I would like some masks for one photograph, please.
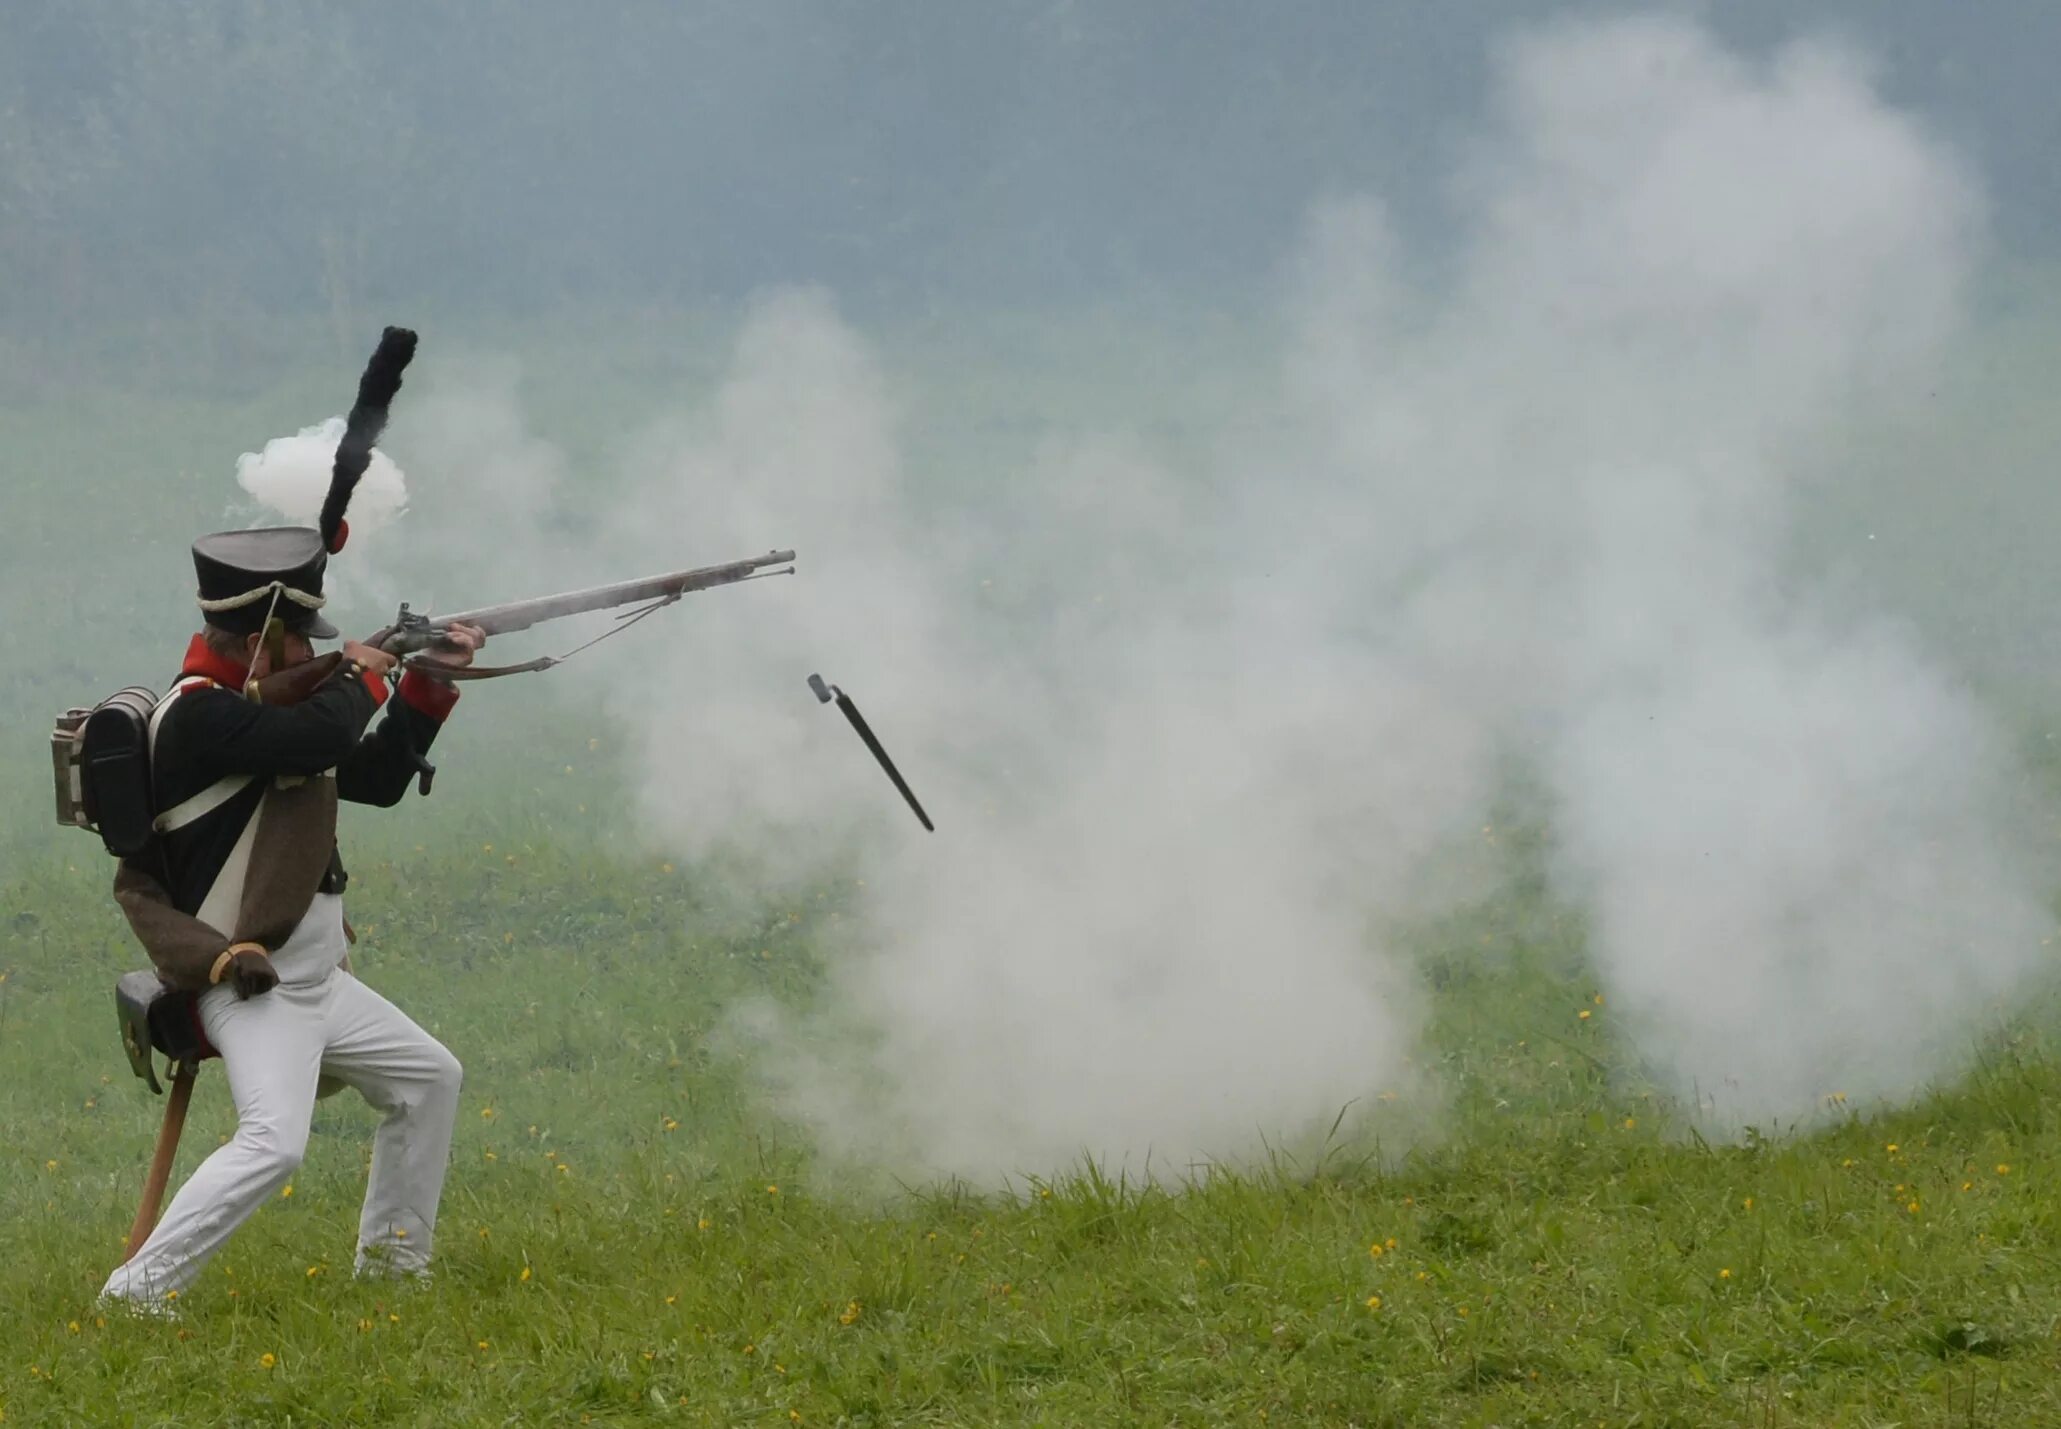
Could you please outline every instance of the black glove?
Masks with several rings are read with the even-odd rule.
[[[228,973],[241,1001],[268,992],[278,984],[279,978],[267,955],[262,950],[246,949],[234,953]]]

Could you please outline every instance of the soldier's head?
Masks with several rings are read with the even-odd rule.
[[[283,668],[313,658],[313,641],[335,638],[339,632],[320,613],[325,601],[321,585],[328,555],[319,533],[312,529],[289,527],[214,533],[193,544],[200,607],[205,621],[204,638],[210,648],[261,676],[269,668]],[[276,622],[282,639],[275,644],[265,639],[268,622]]]
[[[223,630],[213,625],[205,625],[201,633],[208,648],[227,661],[246,668],[254,678],[261,678],[274,670],[273,661],[262,632],[241,633]],[[278,668],[288,668],[314,658],[317,651],[305,635],[287,629],[283,634]]]

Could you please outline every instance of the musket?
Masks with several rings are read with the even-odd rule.
[[[771,575],[793,574],[794,550],[770,551],[767,555],[688,571],[673,572],[531,599],[434,616],[419,615],[403,602],[394,623],[369,638],[367,644],[402,657],[438,644],[454,624],[471,625],[489,636],[523,631],[544,622],[573,615],[630,606],[644,607],[618,618],[626,624],[695,592]],[[558,657],[507,669],[543,669],[566,657]],[[785,570],[765,569],[785,563]]]
[[[403,661],[405,668],[418,668],[440,680],[470,681],[550,669],[589,646],[618,632],[691,593],[773,575],[794,574],[793,549],[709,567],[668,573],[530,599],[435,616],[419,614],[403,603],[394,622],[372,636],[364,643],[402,657],[436,646],[455,623],[475,626],[488,636],[524,631],[544,622],[577,614],[635,606],[620,616],[615,626],[564,655],[542,657],[510,666],[453,668],[432,662]],[[333,651],[251,682],[248,691],[261,704],[290,704],[305,699],[332,674],[342,661],[342,653]],[[424,774],[424,793],[433,769],[417,760]]]

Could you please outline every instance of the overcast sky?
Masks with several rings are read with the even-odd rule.
[[[704,305],[774,282],[829,282],[855,304],[1035,302],[1160,292],[1236,304],[1242,287],[1274,270],[1313,199],[1333,190],[1382,192],[1417,234],[1445,221],[1438,199],[1461,135],[1480,113],[1497,35],[1552,14],[1614,13],[1624,6],[1328,0],[1252,3],[888,0],[865,4],[756,0],[432,7],[392,0],[342,6],[231,0],[9,0],[0,29],[0,322],[51,333],[157,314],[306,311],[383,299],[512,314],[567,303]],[[1745,1],[1688,7],[1727,41],[1760,51],[1808,29],[1837,28],[1880,57],[1883,90],[1976,158],[1994,200],[1996,235],[2008,253],[2044,255],[2061,212],[2061,113],[2046,66],[2061,47],[2061,7],[2029,0],[1956,7],[1919,0]]]

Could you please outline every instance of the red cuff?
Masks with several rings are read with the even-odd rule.
[[[399,683],[398,692],[400,698],[412,708],[440,723],[446,718],[459,699],[459,692],[455,685],[423,675],[410,669],[404,673]]]
[[[361,671],[364,683],[375,700],[375,708],[383,706],[389,696],[389,688],[381,675],[369,669]]]

